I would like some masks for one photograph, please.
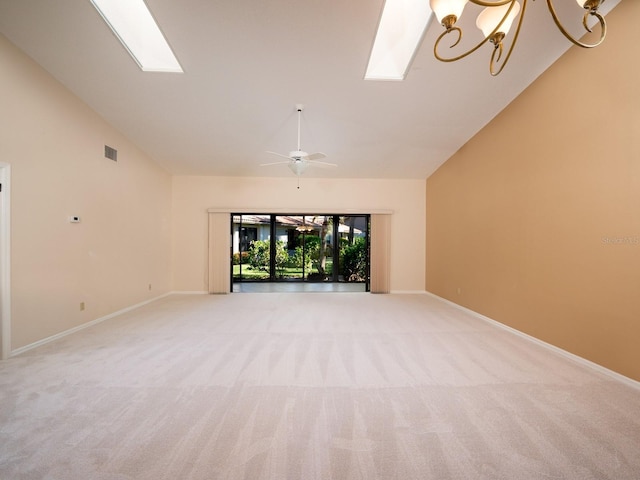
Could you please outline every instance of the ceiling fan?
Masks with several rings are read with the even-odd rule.
[[[267,153],[281,157],[287,158],[287,161],[281,161],[262,164],[259,166],[287,165],[295,175],[300,176],[309,166],[332,167],[336,167],[337,165],[333,163],[318,161],[326,156],[325,154],[320,152],[308,154],[307,152],[301,150],[300,141],[300,129],[301,113],[305,106],[301,104],[297,104],[296,109],[298,113],[297,146],[297,150],[289,152],[289,156],[275,152],[267,152]]]

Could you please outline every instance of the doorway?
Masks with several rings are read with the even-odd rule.
[[[325,291],[329,289],[345,291],[369,291],[370,215],[311,214],[295,215],[262,213],[258,214],[235,214],[231,213],[231,291],[257,291],[244,284],[255,283],[288,284],[287,291]],[[351,284],[341,289],[330,287],[326,284]],[[301,288],[293,287],[292,283],[316,284]],[[266,290],[273,291],[273,286]],[[321,288],[319,284],[327,285]]]

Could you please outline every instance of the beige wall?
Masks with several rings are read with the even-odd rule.
[[[173,217],[174,221],[173,240],[174,289],[181,291],[207,291],[207,208],[255,208],[257,213],[268,213],[272,209],[289,209],[291,213],[296,213],[296,209],[317,209],[319,213],[348,213],[355,210],[366,213],[376,209],[392,209],[391,268],[391,290],[396,291],[424,291],[425,185],[423,180],[317,179],[302,177],[300,184],[300,189],[296,189],[296,179],[292,174],[285,178],[254,178],[177,176],[173,178]]]
[[[11,230],[12,252],[12,350],[16,349],[153,297],[170,290],[171,178],[122,135],[116,131],[4,38],[0,35],[0,106],[0,161],[10,163],[12,171],[12,221]],[[104,158],[105,143],[119,150],[117,163]],[[77,214],[83,221],[72,225],[67,218]],[[80,312],[80,302],[85,302],[87,308]]]
[[[429,291],[630,377],[640,381],[640,137],[640,64],[638,60],[640,1],[625,0],[607,18],[610,30],[603,46],[589,51],[574,47],[464,147],[427,180],[427,257],[426,284]]]

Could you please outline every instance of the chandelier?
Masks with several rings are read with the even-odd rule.
[[[314,230],[313,226],[309,225],[306,224],[306,217],[303,216],[303,221],[302,225],[298,225],[295,230],[303,234],[312,232]]]
[[[491,2],[480,0],[430,0],[430,5],[438,20],[446,30],[439,35],[434,45],[434,54],[437,59],[444,62],[451,62],[459,60],[474,52],[487,42],[491,42],[494,47],[490,60],[490,73],[494,76],[500,74],[508,62],[519,35],[525,14],[528,0],[522,0],[522,7],[517,0],[500,0]],[[450,48],[457,47],[463,35],[462,29],[455,25],[468,2],[479,6],[486,7],[478,16],[476,22],[477,27],[483,32],[485,38],[471,49],[459,55],[452,57],[443,57],[438,51],[441,42],[448,34],[458,34]],[[584,43],[573,37],[561,23],[551,0],[546,0],[548,9],[556,25],[562,34],[574,44],[584,48],[592,48],[601,44],[606,34],[606,25],[604,17],[597,11],[604,0],[576,0],[579,6],[585,9],[582,24],[587,32],[593,32],[587,23],[590,16],[594,17],[600,22],[600,37],[598,41],[592,44]],[[512,41],[505,55],[503,42],[513,22],[519,14],[519,18]]]

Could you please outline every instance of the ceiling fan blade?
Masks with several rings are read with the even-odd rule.
[[[290,156],[278,153],[277,152],[267,151],[266,153],[282,157],[286,158],[290,160],[291,160],[291,158]]]
[[[259,165],[260,167],[278,165],[282,165],[291,163],[291,161],[280,161],[278,162],[274,162],[262,164]]]
[[[304,157],[306,160],[310,160],[313,161],[318,160],[322,158],[326,158],[326,156],[324,153],[318,152],[316,153],[309,154]]]
[[[308,163],[314,165],[314,166],[325,167],[337,167],[338,165],[334,163],[325,162],[312,160],[308,160]]]

